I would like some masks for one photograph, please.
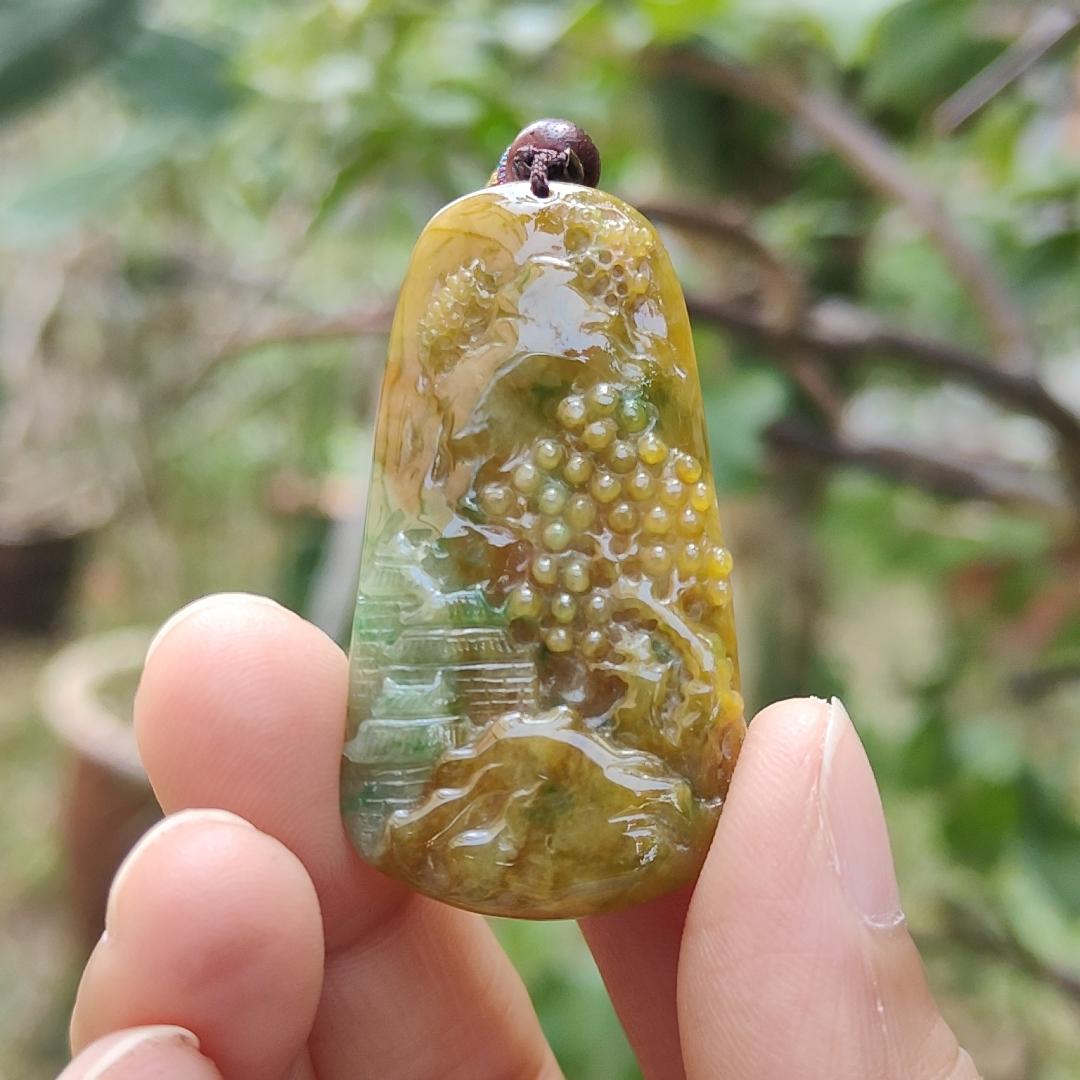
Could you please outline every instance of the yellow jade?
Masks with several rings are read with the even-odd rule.
[[[723,543],[708,459],[702,402],[687,312],[670,260],[651,225],[624,202],[591,188],[553,181],[548,199],[532,193],[528,183],[507,183],[465,196],[440,211],[421,234],[399,301],[380,404],[352,646],[348,728],[342,770],[342,806],[347,829],[365,860],[429,896],[480,913],[531,918],[575,917],[626,907],[669,891],[696,877],[713,833],[745,730],[730,591],[731,556]]]

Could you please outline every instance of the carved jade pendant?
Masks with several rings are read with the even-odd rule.
[[[445,903],[488,914],[533,918],[575,917],[620,908],[660,895],[695,878],[713,833],[744,731],[729,580],[732,559],[723,545],[708,459],[702,402],[686,306],[667,254],[650,223],[622,201],[595,189],[553,182],[549,199],[537,198],[526,183],[510,183],[464,196],[438,213],[421,235],[399,300],[381,397],[352,643],[348,730],[342,770],[343,811],[348,831],[365,860]]]

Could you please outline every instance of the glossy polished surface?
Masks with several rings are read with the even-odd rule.
[[[342,774],[343,813],[362,855],[385,872],[445,902],[485,913],[533,918],[577,916],[627,906],[675,888],[696,874],[714,830],[744,730],[729,579],[733,561],[722,540],[707,454],[701,397],[685,304],[667,255],[651,226],[635,210],[604,192],[556,182],[541,200],[522,182],[466,195],[437,214],[418,242],[397,310],[381,400],[351,655],[349,722]]]

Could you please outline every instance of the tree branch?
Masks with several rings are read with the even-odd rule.
[[[793,117],[805,125],[871,187],[901,204],[932,239],[988,328],[999,364],[1011,372],[1033,372],[1037,353],[1023,311],[984,254],[972,247],[950,218],[937,195],[919,180],[904,159],[878,132],[847,109],[841,101],[809,89],[781,72],[754,70],[729,59],[687,48],[678,48],[650,53],[651,64],[663,72],[748,99]]]
[[[731,204],[717,203],[704,207],[645,200],[634,205],[652,221],[669,225],[677,229],[704,236],[736,249],[750,258],[761,270],[765,296],[765,313],[769,320],[786,326],[794,322],[804,310],[808,300],[805,284],[800,273],[759,238],[755,233],[747,215]]]
[[[1080,681],[1080,663],[1062,663],[1047,666],[1016,674],[1010,681],[1010,688],[1014,696],[1020,701],[1026,704],[1034,703],[1063,686],[1069,685]]]
[[[382,303],[338,315],[320,318],[304,315],[281,319],[252,334],[230,338],[207,360],[207,368],[244,354],[267,347],[295,342],[309,343],[365,336],[381,336],[389,333],[393,316],[393,305]]]
[[[671,204],[646,200],[634,204],[650,219],[696,235],[702,235],[741,252],[757,265],[762,280],[761,320],[778,331],[789,331],[806,320],[809,298],[805,282],[797,269],[775,252],[756,235],[746,214],[731,204],[714,204],[708,208],[683,204]],[[832,429],[839,425],[843,403],[819,358],[795,347],[785,350],[788,375],[803,391]]]
[[[1040,420],[1052,429],[1073,459],[1080,461],[1080,419],[1056,399],[1033,377],[1012,374],[987,365],[978,355],[951,344],[883,325],[868,313],[852,305],[826,301],[809,310],[805,320],[782,328],[747,306],[690,296],[686,300],[692,317],[712,322],[784,354],[811,352],[834,367],[897,361],[936,379],[951,379],[971,386],[1005,406]],[[306,343],[388,333],[392,317],[392,308],[383,302],[330,318],[288,317],[254,333],[229,340],[205,360],[193,383],[198,386],[218,365],[254,350],[291,342]],[[954,496],[987,497],[1016,501],[1018,491],[1004,491],[982,478],[973,478],[960,466],[951,467],[960,471],[945,479],[938,469],[931,489]],[[1060,504],[1044,493],[1025,501],[1044,507]],[[897,476],[900,464],[883,464],[878,457],[880,469]],[[905,472],[912,482],[928,485],[917,480],[909,462]],[[870,467],[871,459],[863,456],[858,463]]]
[[[167,396],[170,401],[191,396],[218,367],[242,355],[272,346],[293,343],[304,344],[369,336],[382,336],[389,333],[393,317],[393,306],[385,301],[336,316],[318,317],[307,314],[281,318],[259,330],[243,335],[231,335],[221,342],[216,349],[203,358],[199,368],[180,386],[170,388]]]
[[[931,123],[938,135],[949,135],[1028,70],[1080,24],[1080,13],[1068,6],[1054,6],[1034,11],[1031,21],[1020,37],[934,111]]]
[[[966,905],[953,901],[946,903],[945,911],[948,934],[946,940],[952,943],[960,942],[975,951],[1011,964],[1036,979],[1051,985],[1070,998],[1074,1005],[1080,1006],[1080,972],[1044,960],[1023,943],[1003,920],[1000,927],[991,926],[983,914]]]
[[[845,465],[857,467],[948,498],[988,500],[1009,506],[1060,511],[1064,504],[1052,491],[1042,490],[1027,476],[1000,475],[909,450],[894,447],[851,444],[800,421],[785,419],[772,424],[765,432],[766,441],[775,450],[786,456],[810,459],[826,465]]]
[[[1056,434],[1066,461],[1080,467],[1080,418],[1054,397],[1037,378],[992,367],[977,354],[942,341],[882,325],[872,315],[853,305],[829,301],[811,308],[806,323],[785,329],[767,323],[757,312],[745,306],[688,295],[687,307],[693,317],[721,325],[747,338],[776,349],[809,348],[834,365],[859,364],[887,361],[897,362],[939,379],[948,379],[974,387],[989,398],[1009,408],[1042,421]]]
[[[716,323],[788,355],[811,352],[834,365],[888,359],[923,370],[927,375],[967,384],[1001,404],[1042,421],[1057,435],[1069,475],[1080,474],[1080,418],[1052,395],[1036,376],[1011,372],[991,365],[976,351],[886,325],[870,313],[848,302],[832,300],[810,306],[801,274],[754,234],[752,224],[741,210],[726,203],[707,208],[646,201],[638,205],[649,218],[704,235],[734,247],[751,257],[761,268],[764,280],[778,300],[755,307],[688,295],[687,303],[691,316]]]

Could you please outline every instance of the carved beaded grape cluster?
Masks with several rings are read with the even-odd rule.
[[[699,617],[728,604],[731,554],[718,543],[710,541],[707,516],[715,496],[698,460],[688,453],[670,449],[655,430],[654,411],[634,389],[600,381],[584,393],[572,393],[561,399],[556,411],[559,432],[542,438],[504,468],[505,479],[485,484],[478,493],[478,505],[488,519],[532,540],[534,551],[527,578],[510,590],[506,607],[508,618],[536,625],[541,639],[552,653],[567,653],[576,646],[588,660],[601,658],[611,645],[607,627],[616,611],[609,587],[617,576],[647,581],[656,597],[687,602]]]
[[[491,320],[492,305],[497,287],[497,277],[486,268],[480,259],[475,260],[446,275],[430,302],[420,322],[418,338],[421,352],[429,369],[435,372],[445,371],[457,361],[463,352],[486,334]]]
[[[597,207],[575,205],[571,214],[565,206],[557,204],[540,215],[540,221],[556,231],[562,231],[565,255],[577,275],[578,288],[613,313],[633,306],[653,292],[652,256],[655,246],[648,229],[624,214],[606,213]]]

